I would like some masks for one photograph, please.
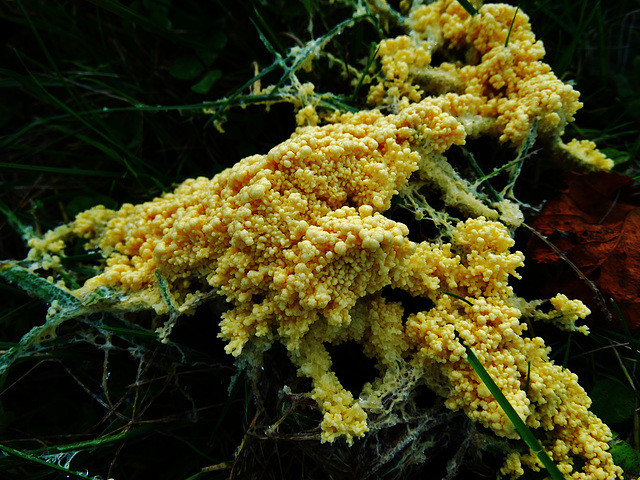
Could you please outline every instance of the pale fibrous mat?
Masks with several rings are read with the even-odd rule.
[[[559,295],[551,299],[551,311],[540,310],[541,301],[516,297],[508,283],[525,259],[514,247],[513,233],[523,222],[522,205],[513,194],[520,167],[535,144],[542,158],[561,158],[584,170],[608,170],[613,164],[590,142],[560,139],[581,106],[576,89],[558,79],[543,61],[544,49],[532,32],[526,14],[508,5],[486,4],[472,17],[456,0],[440,0],[427,5],[406,5],[405,34],[379,42],[375,62],[354,79],[368,88],[367,107],[355,112],[326,111],[326,94],[316,93],[314,85],[300,83],[293,70],[277,95],[296,104],[298,127],[291,137],[265,154],[248,157],[213,178],[186,179],[174,192],[139,205],[124,204],[118,212],[98,206],[79,214],[73,222],[29,240],[30,251],[26,261],[4,263],[3,275],[32,291],[56,291],[45,326],[33,330],[4,360],[3,367],[52,337],[65,320],[101,310],[118,315],[147,309],[164,317],[156,332],[162,341],[170,342],[172,326],[214,295],[223,296],[230,306],[220,320],[220,336],[240,364],[260,365],[263,353],[275,343],[283,344],[299,375],[311,379],[311,391],[295,392],[283,384],[282,391],[311,399],[322,414],[320,442],[353,442],[402,421],[418,385],[425,385],[443,398],[448,409],[463,412],[499,441],[505,454],[502,475],[520,477],[526,468],[541,469],[540,461],[519,439],[511,423],[466,359],[465,345],[473,350],[526,425],[540,433],[544,448],[565,475],[579,480],[622,478],[608,451],[611,430],[589,411],[590,400],[574,374],[551,361],[543,338],[527,335],[526,319],[552,321],[562,328],[588,333],[574,323],[590,312],[581,302]],[[357,398],[337,379],[327,345],[355,341],[375,363],[379,376],[365,386]],[[477,175],[466,177],[451,165],[446,152],[484,136],[512,150],[514,160],[484,174],[469,151],[469,160]],[[63,282],[65,246],[79,238],[104,259],[101,271],[76,289]],[[440,237],[418,243],[409,239],[409,227],[384,215],[393,202],[439,228]],[[327,37],[291,51],[296,68],[313,69]],[[423,300],[427,309],[406,315],[402,303],[384,297],[390,287]],[[382,19],[393,16],[384,1],[361,6]],[[509,178],[501,192],[483,183],[500,172]],[[428,201],[436,195],[444,207],[434,208]],[[275,87],[257,86],[266,95]]]

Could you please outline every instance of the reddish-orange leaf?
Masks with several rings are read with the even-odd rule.
[[[622,310],[626,321],[631,328],[640,328],[640,193],[630,178],[613,173],[600,172],[586,175],[567,173],[567,187],[558,198],[547,203],[542,210],[540,216],[532,222],[531,226],[544,235],[580,269],[600,290],[605,298],[613,298]],[[539,262],[553,262],[559,260],[559,256],[541,242],[532,242],[529,247],[529,257]],[[563,285],[565,293],[576,293],[585,291],[579,279],[558,278],[558,285]]]

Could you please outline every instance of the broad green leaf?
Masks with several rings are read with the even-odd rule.
[[[204,48],[196,50],[197,55],[206,67],[210,67],[223,51],[227,44],[228,37],[223,33],[216,33],[203,43]]]
[[[631,388],[620,381],[607,378],[603,378],[595,383],[594,387],[590,395],[592,402],[591,410],[603,420],[606,424],[618,423],[627,420],[633,415],[635,408],[635,395]]]
[[[622,468],[624,472],[625,479],[637,478],[640,473],[640,452],[636,451],[633,447],[626,442],[615,438],[611,443],[610,452],[613,458],[615,464]]]
[[[187,56],[179,59],[173,63],[169,69],[169,73],[175,78],[183,80],[192,80],[202,73],[204,68],[199,59],[194,56]]]
[[[216,69],[209,72],[197,83],[191,87],[191,90],[199,94],[207,94],[215,82],[220,79],[222,75],[221,71]]]
[[[104,195],[96,195],[92,196],[77,196],[70,200],[65,207],[65,210],[70,217],[75,217],[77,214],[97,205],[103,204],[106,208],[115,209],[118,207],[118,203],[111,197]]]

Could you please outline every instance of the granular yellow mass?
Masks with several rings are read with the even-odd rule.
[[[527,302],[515,296],[509,282],[525,259],[515,251],[510,229],[522,221],[517,204],[507,199],[492,203],[457,176],[444,155],[453,145],[464,145],[468,138],[488,136],[518,151],[538,135],[549,148],[580,152],[591,168],[611,168],[611,163],[590,144],[560,141],[560,135],[580,106],[576,90],[560,81],[542,61],[544,47],[534,37],[525,14],[505,5],[485,5],[472,17],[454,0],[441,0],[411,10],[407,35],[381,41],[378,53],[382,71],[368,93],[369,110],[335,115],[321,126],[312,108],[303,109],[304,118],[315,119],[264,155],[250,156],[212,178],[188,179],[173,192],[139,205],[124,204],[117,212],[99,206],[78,215],[74,222],[31,242],[30,260],[52,269],[59,268],[65,242],[74,237],[84,238],[88,249],[100,251],[105,259],[104,270],[72,293],[85,305],[109,295],[119,298],[112,311],[154,310],[157,314],[188,314],[211,290],[226,298],[231,308],[221,316],[220,337],[226,341],[226,351],[235,356],[250,356],[252,343],[267,348],[275,342],[284,344],[300,376],[311,378],[312,388],[307,394],[322,411],[321,438],[324,443],[344,439],[350,445],[369,430],[369,413],[380,408],[382,393],[388,391],[399,365],[411,365],[453,410],[460,410],[498,436],[515,441],[501,472],[515,477],[523,474],[523,466],[539,469],[538,459],[517,440],[515,429],[466,359],[465,345],[472,349],[525,423],[540,432],[545,448],[564,473],[575,479],[615,479],[622,474],[607,451],[612,432],[589,410],[590,401],[574,374],[554,364],[541,337],[525,336],[527,325],[522,319]],[[411,195],[415,177],[441,191],[445,204],[457,206],[468,218],[450,228],[450,241],[410,241],[408,226],[384,216],[395,194]],[[357,398],[339,383],[326,345],[357,341],[381,373]],[[589,313],[582,303],[558,295],[551,305],[569,329]],[[404,305],[386,299],[382,291],[387,286],[405,291],[430,306],[403,319]],[[438,65],[431,64],[436,53],[446,59]],[[166,338],[170,329],[158,330]]]

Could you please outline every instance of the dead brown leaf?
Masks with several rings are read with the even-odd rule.
[[[599,288],[606,299],[613,298],[620,308],[629,327],[633,329],[640,327],[640,192],[630,178],[618,174],[600,172],[586,175],[570,172],[566,176],[567,187],[558,198],[548,202],[530,226],[545,236]],[[561,257],[541,241],[532,241],[529,245],[528,257],[538,262],[557,262]],[[558,278],[555,283],[567,294],[588,295],[583,282],[567,273]]]

